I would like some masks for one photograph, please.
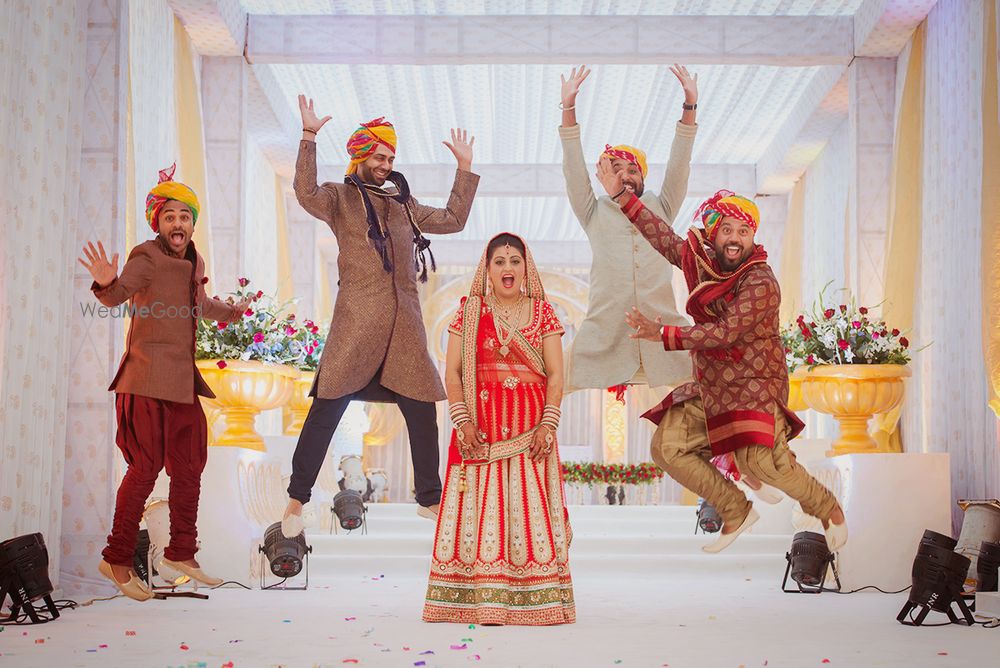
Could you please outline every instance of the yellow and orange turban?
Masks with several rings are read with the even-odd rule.
[[[196,223],[200,207],[197,196],[191,188],[184,184],[172,180],[176,167],[176,163],[169,168],[159,171],[159,183],[148,194],[146,200],[146,220],[154,232],[158,233],[158,218],[160,211],[165,203],[170,200],[178,201],[188,206],[192,214],[192,224]]]
[[[758,208],[752,200],[738,195],[728,190],[719,190],[699,207],[695,215],[695,220],[702,220],[709,241],[714,240],[719,222],[726,217],[732,217],[747,222],[756,233],[760,223],[760,216]]]
[[[623,159],[637,166],[641,171],[643,179],[645,179],[648,171],[646,155],[642,150],[628,145],[617,145],[613,147],[610,145],[606,144],[605,149],[601,156],[606,155],[613,159]]]
[[[378,145],[380,144],[385,146],[395,153],[397,142],[397,137],[393,125],[385,120],[383,116],[366,123],[361,124],[348,140],[346,146],[350,159],[350,163],[347,170],[348,175],[355,173],[359,164],[365,161],[375,152]]]

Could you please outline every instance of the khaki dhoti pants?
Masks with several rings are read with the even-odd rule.
[[[726,525],[739,525],[750,510],[751,504],[741,490],[711,463],[712,455],[702,400],[696,397],[668,409],[652,439],[651,458],[672,478],[685,487],[705,499],[716,508]],[[788,426],[783,413],[777,409],[775,417],[775,443],[773,449],[759,444],[738,449],[733,454],[738,470],[774,487],[800,503],[804,512],[825,521],[839,505],[834,495],[799,464],[787,443]]]

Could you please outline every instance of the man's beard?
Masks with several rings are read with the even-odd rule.
[[[725,255],[725,248],[716,247],[715,250],[717,260],[720,267],[724,272],[729,273],[737,270],[750,256],[752,251],[752,247],[748,249],[741,248],[741,254],[734,260],[729,260]]]
[[[363,167],[358,170],[358,175],[362,182],[380,187],[384,185],[388,177],[382,178],[376,176],[373,170]]]

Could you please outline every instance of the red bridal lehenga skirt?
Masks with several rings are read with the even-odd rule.
[[[534,462],[526,452],[485,464],[466,466],[466,492],[459,492],[461,460],[453,431],[449,451],[448,466],[435,537],[432,564],[423,616],[424,621],[485,624],[548,625],[575,622],[575,607],[567,553],[572,535],[565,503],[560,459],[556,446],[544,461]],[[545,401],[545,383],[480,382],[477,405],[480,429],[490,444],[508,440],[534,427],[540,420]]]

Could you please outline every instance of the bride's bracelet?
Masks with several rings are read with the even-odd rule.
[[[555,432],[558,428],[561,417],[561,411],[559,407],[554,405],[546,405],[543,410],[542,417],[539,423],[548,427]]]
[[[452,404],[449,408],[449,412],[451,420],[456,430],[466,423],[472,421],[471,414],[465,402],[459,402]]]

